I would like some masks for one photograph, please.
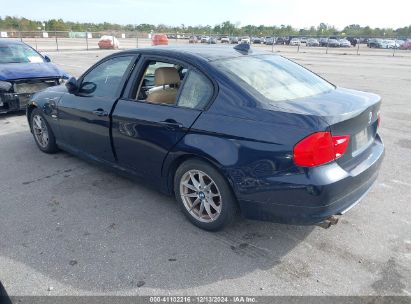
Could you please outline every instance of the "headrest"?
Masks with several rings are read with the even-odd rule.
[[[176,68],[172,67],[160,67],[162,68],[157,68],[155,71],[155,85],[158,86],[165,85],[176,84],[180,83],[180,77]]]

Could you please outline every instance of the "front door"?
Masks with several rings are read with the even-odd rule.
[[[88,71],[79,81],[79,91],[75,94],[65,94],[60,101],[58,107],[58,116],[61,133],[61,139],[62,143],[70,148],[94,157],[108,161],[114,161],[110,137],[110,116],[113,106],[118,99],[120,95],[125,82],[129,74],[129,70],[134,62],[135,55],[122,56],[114,57],[102,62]]]
[[[159,181],[163,162],[169,151],[183,138],[213,95],[214,88],[211,82],[200,72],[182,64],[168,60],[161,61],[157,59],[142,58],[140,71],[136,70],[134,78],[129,79],[136,84],[136,89],[130,91],[130,96],[120,99],[117,104],[113,113],[113,141],[119,165],[131,169],[146,180]]]

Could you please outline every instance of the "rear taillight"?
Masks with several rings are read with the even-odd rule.
[[[349,140],[349,135],[334,136],[329,132],[316,132],[303,139],[294,146],[293,156],[294,162],[297,166],[309,167],[318,166],[329,162],[339,158],[345,153]]]

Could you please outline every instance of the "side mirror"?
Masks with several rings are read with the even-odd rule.
[[[43,56],[46,62],[51,62],[51,58],[47,55],[45,55]]]
[[[78,83],[76,78],[75,77],[71,77],[66,83],[65,85],[69,93],[72,94],[76,93],[78,90]]]
[[[96,89],[97,85],[95,83],[91,82],[84,82],[81,85],[80,89],[79,87],[79,93],[82,94],[87,95],[91,95]]]

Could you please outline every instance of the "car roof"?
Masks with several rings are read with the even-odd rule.
[[[169,55],[182,56],[195,57],[200,58],[207,61],[212,61],[231,58],[246,56],[250,56],[261,54],[272,54],[272,53],[257,51],[251,48],[251,52],[248,54],[243,54],[231,47],[216,45],[209,45],[187,46],[171,46],[159,46],[149,47],[140,49],[136,49],[133,51],[143,54]]]

